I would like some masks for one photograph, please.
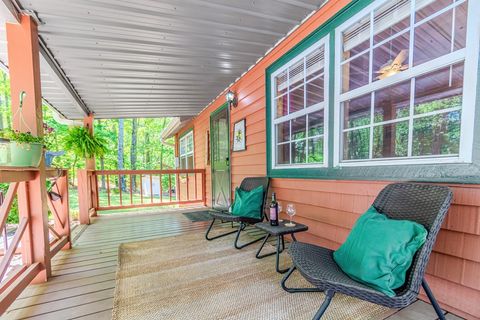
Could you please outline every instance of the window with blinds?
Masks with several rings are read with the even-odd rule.
[[[194,150],[193,131],[191,131],[186,134],[180,138],[179,149],[180,169],[194,169]]]
[[[325,61],[327,54],[327,40],[323,39],[272,74],[272,115],[273,123],[272,127],[273,167],[318,166],[326,166],[326,106],[328,66]]]
[[[339,43],[336,54],[338,72],[337,105],[339,109],[337,123],[339,127],[337,141],[338,163],[346,165],[367,161],[372,164],[395,163],[407,160],[413,163],[463,160],[468,152],[468,146],[462,150],[462,141],[468,141],[472,132],[468,117],[472,117],[474,103],[465,103],[474,97],[473,89],[467,89],[464,80],[466,68],[474,70],[468,77],[477,77],[475,59],[468,59],[469,45],[466,40],[469,20],[473,20],[469,10],[472,3],[466,0],[392,0],[388,1],[377,1],[338,29],[336,38]]]

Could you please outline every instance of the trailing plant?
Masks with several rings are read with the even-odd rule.
[[[7,129],[4,129],[0,130],[0,138],[8,140],[12,142],[16,142],[19,144],[39,143],[43,144],[45,140],[41,137],[34,136],[29,132],[23,133],[25,132],[20,132],[17,130]]]
[[[108,142],[104,137],[100,136],[93,136],[86,127],[72,127],[69,129],[67,134],[64,138],[64,145],[65,149],[70,151],[74,153],[75,157],[83,158],[86,159],[94,157],[101,157],[105,155],[108,151]]]

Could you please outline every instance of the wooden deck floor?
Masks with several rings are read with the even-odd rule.
[[[180,210],[153,214],[132,214],[109,216],[103,216],[94,220],[90,226],[80,229],[73,249],[59,253],[53,263],[53,277],[48,283],[29,286],[15,302],[1,319],[40,319],[44,320],[83,319],[110,319],[111,315],[117,260],[118,246],[122,243],[183,234],[188,232],[205,230],[207,222],[192,222],[183,216]],[[396,320],[405,319],[418,320],[437,319],[431,307],[422,301],[418,301],[408,308],[402,310],[390,317],[389,320]],[[461,319],[447,313],[447,318],[451,320]]]

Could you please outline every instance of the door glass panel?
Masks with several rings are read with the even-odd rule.
[[[211,139],[211,147],[212,153],[211,157],[212,161],[211,165],[212,175],[212,205],[214,208],[225,209],[229,207],[230,203],[230,172],[229,149],[229,136],[228,113],[228,109],[224,108],[223,110],[212,116],[211,123],[211,130],[212,134]]]

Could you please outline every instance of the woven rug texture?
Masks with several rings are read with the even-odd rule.
[[[282,290],[279,283],[282,276],[274,271],[275,255],[260,260],[255,258],[255,252],[260,244],[253,245],[241,250],[234,249],[231,236],[212,241],[205,241],[203,233],[192,233],[185,235],[125,244],[120,246],[113,313],[113,320],[204,319],[240,319],[273,320],[282,319],[311,320],[325,298],[323,292],[290,294]],[[323,319],[384,319],[396,311],[337,293]],[[289,280],[289,286],[310,286],[296,271]],[[282,254],[282,267],[288,267],[290,262],[287,254]],[[263,250],[274,250],[271,246]]]

